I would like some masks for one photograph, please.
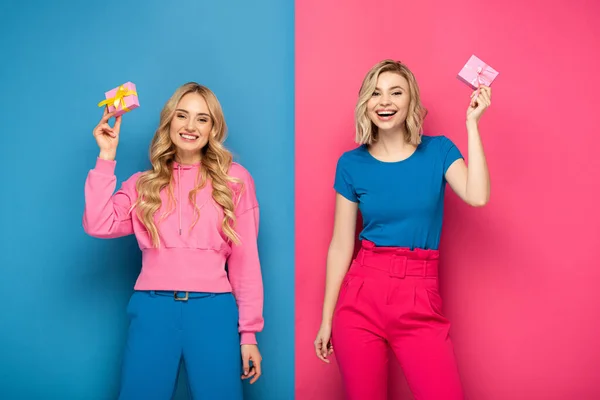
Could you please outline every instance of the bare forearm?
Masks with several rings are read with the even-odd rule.
[[[490,182],[488,169],[482,142],[477,123],[472,121],[467,121],[468,143],[468,170],[467,177],[466,196],[469,203],[475,206],[483,206],[488,202],[490,195]]]
[[[322,324],[327,325],[331,324],[335,307],[341,284],[350,264],[352,256],[353,249],[347,250],[330,246],[328,253],[327,262],[326,285],[322,318]]]

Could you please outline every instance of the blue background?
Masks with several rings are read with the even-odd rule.
[[[294,200],[293,181],[294,161],[293,134],[294,91],[293,0],[234,1],[178,1],[169,6],[163,1],[112,1],[80,2],[72,0],[59,2],[5,1],[0,6],[0,84],[1,145],[5,162],[1,205],[2,219],[0,297],[0,399],[116,399],[121,359],[128,323],[124,311],[140,268],[141,256],[134,237],[102,241],[86,236],[81,226],[84,181],[99,151],[91,133],[103,111],[97,105],[105,91],[129,80],[137,85],[141,107],[123,116],[116,174],[120,183],[136,171],[148,168],[148,147],[159,118],[160,109],[179,85],[194,80],[211,88],[222,103],[229,128],[228,146],[254,177],[262,210],[259,242],[265,286],[265,329],[258,337],[263,359],[263,376],[255,386],[245,385],[247,399],[293,399]],[[176,399],[185,399],[184,376],[179,382]]]

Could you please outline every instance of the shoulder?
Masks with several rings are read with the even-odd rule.
[[[451,141],[447,136],[443,135],[422,135],[421,140],[421,144],[426,146],[429,145],[435,145],[439,146],[445,143],[451,142]]]
[[[364,160],[366,155],[368,155],[368,151],[365,145],[362,145],[358,147],[351,150],[345,151],[338,159],[338,166],[348,167],[360,162],[362,160]]]
[[[229,185],[235,194],[240,195],[244,193],[250,194],[251,192],[254,196],[256,190],[254,180],[252,176],[248,170],[240,164],[233,161],[228,171],[228,176],[234,179],[234,182],[229,181]]]
[[[435,159],[440,160],[444,165],[444,174],[451,164],[458,159],[463,158],[462,154],[458,148],[451,139],[444,135],[440,135],[436,136],[428,136],[423,142],[428,150],[423,151],[429,159]]]
[[[237,182],[229,182],[229,185],[233,192],[233,194],[236,199],[236,212],[238,216],[250,209],[258,207],[258,203],[255,185],[253,178],[249,171],[240,164],[233,161],[228,171],[229,177],[235,179]]]
[[[228,175],[231,177],[238,179],[244,182],[244,183],[249,182],[253,182],[253,178],[249,171],[244,167],[240,164],[236,162],[232,162],[232,163],[228,171]]]
[[[447,150],[456,146],[451,139],[444,135],[438,135],[434,136],[428,135],[422,135],[421,142],[420,146],[424,148],[430,150]]]
[[[130,176],[127,180],[128,181],[136,183],[135,182],[145,173],[150,171],[138,171]]]

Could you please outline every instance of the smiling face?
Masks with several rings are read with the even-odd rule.
[[[203,96],[196,92],[192,92],[183,96],[177,105],[176,109],[170,124],[170,139],[176,147],[178,160],[183,163],[196,163],[200,161],[201,157],[201,150],[207,145],[213,126],[213,121],[206,101]]]
[[[377,127],[379,132],[406,132],[406,126],[405,122],[407,117],[410,102],[409,85],[407,80],[399,74],[394,72],[384,72],[379,75],[375,89],[367,103],[367,113],[370,119]]]

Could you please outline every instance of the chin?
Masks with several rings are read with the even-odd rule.
[[[382,122],[378,121],[373,123],[376,125],[379,130],[387,131],[396,129],[401,125],[391,122]]]
[[[189,151],[190,150],[199,150],[203,148],[207,145],[207,141],[201,142],[198,141],[194,142],[187,142],[179,140],[176,142],[176,146]]]

